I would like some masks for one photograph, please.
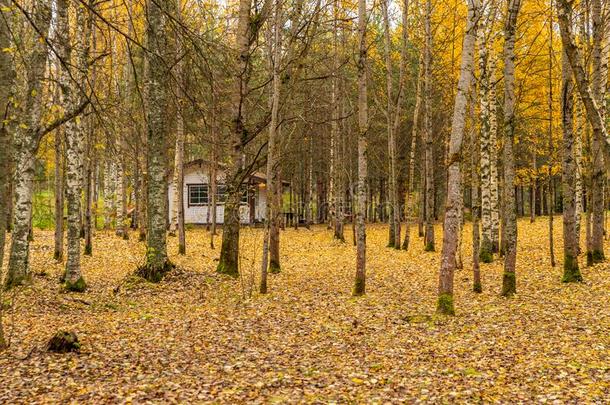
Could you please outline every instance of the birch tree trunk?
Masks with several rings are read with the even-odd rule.
[[[15,90],[14,88],[16,75],[14,69],[13,58],[9,52],[0,52],[0,104],[0,111],[3,111],[0,115],[0,275],[3,274],[5,243],[7,228],[9,206],[11,202],[9,199],[9,187],[11,176],[11,162],[12,140],[11,133],[10,112],[14,109],[10,99]],[[10,28],[8,23],[11,17],[10,4],[10,0],[0,0],[0,50],[11,49],[12,45]],[[1,319],[0,322],[0,348],[3,348],[5,344]]]
[[[398,124],[400,121],[400,109],[402,100],[404,68],[406,55],[405,55],[407,43],[404,43],[402,47],[400,67],[399,91],[395,102],[392,93],[393,83],[392,79],[393,75],[391,52],[390,25],[388,11],[388,6],[389,0],[381,1],[384,27],[384,50],[386,74],[387,118],[386,124],[387,128],[389,164],[388,170],[389,174],[388,178],[390,210],[388,247],[392,247],[400,249],[400,221],[401,217],[400,208],[398,202],[397,168],[396,133]],[[403,26],[403,35],[406,31],[406,26]]]
[[[54,186],[55,202],[55,221],[54,244],[54,259],[59,262],[63,261],[64,239],[63,223],[64,211],[64,187],[63,180],[64,170],[62,145],[63,131],[59,128],[54,135],[55,168],[54,172],[55,178]]]
[[[537,178],[536,180],[537,174],[537,156],[535,148],[535,145],[532,145],[532,164],[533,174],[530,179],[531,183],[530,190],[530,223],[534,223],[536,215],[536,201],[537,189],[536,184]]]
[[[482,238],[480,250],[480,260],[485,263],[493,262],[492,232],[491,211],[491,140],[490,109],[489,105],[490,101],[489,92],[490,83],[489,64],[489,54],[486,42],[481,30],[479,41],[479,65],[480,77],[479,98],[480,106],[481,156],[480,160],[481,170],[481,210]]]
[[[5,286],[9,288],[23,283],[29,279],[29,244],[28,235],[30,231],[32,208],[32,198],[35,157],[42,133],[39,128],[42,111],[43,82],[48,55],[46,41],[40,37],[34,44],[27,56],[28,66],[26,74],[26,99],[19,113],[20,124],[14,138],[15,142],[15,179],[13,220],[14,228],[11,234],[11,248],[7,275],[5,279]],[[40,32],[47,36],[49,29],[51,17],[51,9],[50,0],[36,1],[32,14],[34,23]]]
[[[489,63],[489,80],[490,78],[489,87],[490,131],[490,172],[491,204],[490,208],[491,222],[491,244],[493,253],[499,252],[499,232],[500,228],[499,209],[499,192],[498,156],[497,133],[498,132],[497,117],[496,88],[496,77],[495,73],[496,69],[495,57],[491,56]]]
[[[414,179],[415,181],[415,157],[419,128],[419,121],[421,113],[422,95],[423,88],[422,83],[424,79],[423,74],[423,53],[420,53],[418,64],[419,68],[416,89],[416,101],[413,113],[413,121],[409,154],[407,196],[405,200],[405,204],[407,208],[407,215],[405,229],[405,236],[402,247],[403,250],[408,250],[410,239],[410,230],[411,216],[419,215],[423,210],[423,204],[419,204],[419,209],[415,209],[418,204],[415,200],[416,199]]]
[[[125,177],[124,146],[123,141],[119,135],[117,139],[115,150],[116,156],[116,160],[115,164],[116,170],[116,217],[115,234],[124,239],[128,239],[128,234],[126,228],[126,190]]]
[[[425,28],[424,65],[424,117],[425,160],[425,222],[424,247],[425,251],[435,251],[434,222],[434,209],[435,203],[434,180],[433,144],[434,140],[432,135],[431,116],[431,64],[432,40],[431,21],[432,7],[431,0],[426,0]]]
[[[582,120],[583,114],[581,107],[581,103],[577,100],[575,101],[576,107],[576,129],[574,141],[574,147],[575,181],[574,185],[575,191],[575,216],[576,242],[578,254],[582,253],[581,252],[580,242],[581,238],[581,220],[583,212],[583,174],[582,151],[582,126],[587,122]],[[572,93],[574,90],[574,86],[572,82]]]
[[[185,82],[183,62],[179,61],[175,68],[175,73],[177,84],[176,92],[177,96],[176,105],[177,109],[176,120],[176,133],[173,180],[172,184],[174,188],[172,211],[170,219],[170,234],[178,232],[178,253],[182,255],[186,254],[185,228],[184,225],[184,153],[185,141],[183,109],[182,100],[184,97],[184,90]],[[182,19],[181,0],[176,0],[176,20],[181,23]],[[179,54],[183,53],[180,40],[178,36],[175,43]]]
[[[437,312],[442,314],[451,315],[455,314],[453,299],[453,291],[454,273],[456,266],[456,255],[461,224],[462,195],[463,195],[461,170],[462,156],[462,147],[466,117],[467,99],[471,85],[473,74],[474,54],[478,21],[480,17],[480,0],[468,0],[468,11],[466,28],[461,59],[460,74],[454,108],[449,147],[447,193],[443,233],[444,231],[439,278]]]
[[[115,199],[116,179],[115,162],[113,158],[113,148],[109,139],[107,139],[106,146],[104,168],[104,229],[107,230],[111,229],[115,210]]]
[[[475,100],[472,100],[471,107],[471,158],[471,187],[472,191],[471,200],[472,222],[472,251],[473,273],[473,292],[478,293],[482,293],[482,286],[480,270],[479,252],[480,244],[480,232],[479,221],[481,208],[480,204],[479,189],[480,185],[478,167],[479,169],[479,160],[480,154],[475,121],[475,107],[474,109]],[[473,90],[472,94],[474,99],[476,93],[473,85]]]
[[[358,196],[356,216],[356,235],[357,251],[355,284],[353,294],[356,296],[364,295],[366,288],[366,227],[365,222],[366,200],[367,158],[368,138],[368,108],[367,85],[367,48],[366,39],[367,21],[366,0],[358,0],[358,20],[359,52],[357,62],[358,84],[358,175],[357,192]]]
[[[84,254],[92,256],[92,236],[97,224],[94,207],[97,208],[96,188],[97,182],[96,170],[97,166],[97,162],[95,150],[96,140],[95,123],[95,116],[91,113],[87,118],[87,139],[85,153],[85,198],[84,235],[85,239]],[[97,34],[92,15],[91,26],[91,53],[96,57],[96,52]],[[97,79],[97,70],[94,63],[91,67],[90,85],[94,90]],[[92,4],[93,9],[92,14],[96,13],[95,4]]]
[[[562,181],[563,197],[563,226],[564,248],[564,272],[562,282],[573,282],[582,281],[582,277],[579,269],[578,256],[578,240],[576,221],[578,217],[576,209],[576,175],[577,171],[575,158],[575,143],[573,127],[573,87],[572,74],[567,57],[563,51],[562,56],[562,93],[561,97],[563,140]]]
[[[511,296],[516,293],[516,274],[515,270],[517,253],[517,227],[515,207],[515,201],[514,180],[515,174],[513,150],[515,127],[515,55],[514,50],[517,20],[522,0],[508,0],[507,16],[504,30],[505,38],[503,49],[504,59],[504,78],[505,82],[504,97],[504,131],[503,154],[504,176],[504,196],[503,200],[505,229],[503,233],[503,242],[505,246],[505,258],[502,291],[502,296]]]
[[[166,113],[168,109],[169,87],[167,76],[167,63],[166,59],[170,45],[170,39],[168,33],[168,18],[173,12],[169,4],[149,1],[147,9],[147,45],[148,51],[146,55],[148,60],[146,101],[148,130],[147,138],[147,249],[145,265],[139,269],[139,273],[149,281],[158,282],[172,266],[167,256],[166,231],[167,193],[167,182],[165,176],[167,170],[166,141],[169,137]]]
[[[589,265],[605,261],[603,244],[604,228],[604,186],[605,174],[603,150],[604,139],[600,138],[600,132],[594,132],[592,140],[592,157],[591,190],[592,234],[591,244],[587,254],[587,261]],[[605,17],[602,12],[602,0],[591,0],[591,8],[593,27],[593,44],[591,54],[592,67],[591,74],[591,89],[592,95],[599,109],[602,122],[605,122],[605,89],[607,81],[607,58]]]
[[[86,96],[84,87],[87,80],[88,61],[90,37],[90,29],[88,11],[85,7],[77,6],[74,14],[76,18],[75,23],[74,37],[70,38],[70,14],[69,3],[65,0],[57,0],[57,38],[58,54],[62,66],[59,83],[62,93],[65,110],[70,111],[76,108]],[[80,248],[82,179],[83,169],[83,147],[85,134],[79,117],[66,122],[65,126],[66,146],[66,183],[67,223],[67,258],[64,277],[65,286],[66,290],[81,292],[87,288],[81,273],[80,262],[81,253]],[[70,69],[73,53],[76,69],[72,73]]]
[[[338,76],[339,72],[339,51],[337,19],[339,19],[338,0],[333,0],[333,7],[334,18],[333,25],[333,69],[331,97],[332,120],[331,125],[331,137],[333,145],[333,155],[331,173],[331,208],[333,220],[333,226],[334,230],[333,235],[334,239],[345,243],[344,231],[343,231],[345,202],[345,191],[343,167],[344,154],[339,152],[343,150],[342,146],[343,142],[341,131],[343,126],[339,126],[339,103],[338,101],[340,89]]]
[[[610,139],[604,125],[603,116],[603,110],[596,100],[589,85],[589,81],[583,65],[582,57],[578,47],[574,42],[570,21],[572,13],[571,3],[566,0],[558,0],[558,19],[563,45],[570,64],[581,100],[584,105],[589,123],[590,123],[593,131],[593,138],[601,139],[601,149],[606,159],[610,159]],[[595,252],[592,247],[590,250],[591,256],[598,256],[601,254],[603,259],[603,252]]]
[[[10,122],[10,112],[14,109],[10,99],[14,92],[15,80],[16,76],[12,57],[9,52],[0,51],[0,111],[3,111],[0,115],[0,225],[0,276],[3,275],[4,252],[8,218],[8,208],[10,204],[9,195],[9,187],[11,175],[11,165],[12,157],[10,156],[12,149],[11,131],[9,130]],[[9,23],[11,16],[10,1],[4,0],[0,0],[0,50],[11,49],[11,32]],[[0,350],[7,348],[7,342],[5,338],[3,320],[1,314],[2,310],[0,308]]]
[[[549,72],[548,83],[549,87],[548,102],[549,110],[548,133],[549,158],[548,171],[548,187],[549,191],[548,196],[548,205],[549,209],[548,213],[549,217],[549,249],[550,263],[552,267],[555,267],[554,238],[553,239],[554,223],[554,192],[553,175],[552,171],[554,147],[553,142],[553,83],[552,79],[553,59],[553,18],[552,14],[553,10],[553,2],[551,0],[550,9],[549,34]]]
[[[260,292],[263,294],[267,293],[267,271],[275,272],[279,272],[279,263],[267,262],[269,246],[271,242],[272,227],[277,226],[277,204],[276,187],[281,187],[281,185],[277,185],[277,164],[276,160],[277,156],[279,116],[279,106],[281,86],[280,68],[281,56],[281,26],[282,0],[274,0],[274,10],[273,31],[269,30],[270,53],[270,67],[272,71],[271,116],[267,149],[267,164],[266,168],[267,176],[267,199],[266,203],[267,219],[265,225],[263,248],[263,257],[261,271],[261,275]]]
[[[233,80],[234,87],[231,102],[231,121],[232,125],[229,141],[230,145],[230,163],[225,171],[227,187],[227,197],[224,207],[224,222],[221,249],[217,272],[234,277],[239,276],[239,247],[240,225],[239,206],[241,195],[241,186],[247,174],[244,162],[244,150],[249,137],[244,116],[246,107],[245,103],[248,91],[250,57],[252,43],[256,38],[260,27],[263,23],[268,12],[269,2],[265,2],[263,8],[256,17],[257,24],[251,24],[251,12],[252,0],[240,0],[238,10],[235,59],[236,65]]]

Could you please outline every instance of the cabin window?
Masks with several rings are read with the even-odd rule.
[[[208,184],[192,184],[188,186],[188,206],[200,206],[208,204]]]
[[[188,206],[197,206],[208,205],[211,201],[209,191],[209,184],[190,184],[188,187]],[[216,197],[216,203],[220,205],[226,203],[227,193],[227,186],[223,184],[217,184]],[[240,204],[248,204],[248,196],[249,194],[247,185],[242,185],[241,189]]]

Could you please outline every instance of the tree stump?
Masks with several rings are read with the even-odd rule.
[[[63,353],[74,352],[79,351],[81,345],[80,344],[77,336],[74,332],[70,331],[58,331],[49,341],[47,345],[47,351],[59,353]]]

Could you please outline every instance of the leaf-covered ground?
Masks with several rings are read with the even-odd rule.
[[[520,223],[517,296],[509,300],[499,297],[502,263],[482,264],[483,294],[471,293],[470,227],[465,228],[464,269],[456,273],[456,317],[442,318],[433,317],[440,254],[424,252],[415,232],[409,253],[386,248],[387,227],[369,225],[367,295],[356,299],[350,297],[356,256],[353,245],[333,242],[326,228],[288,230],[282,234],[283,273],[270,277],[271,293],[264,297],[249,291],[256,290],[262,232],[258,229],[245,229],[242,234],[242,279],[235,280],[214,274],[218,249],[210,250],[208,233],[199,229],[187,232],[188,255],[176,256],[176,238],[169,238],[171,257],[179,268],[156,286],[130,276],[145,254],[135,234],[126,242],[109,233],[96,233],[94,257],[83,258],[83,270],[90,288],[85,294],[63,293],[57,281],[63,267],[52,260],[52,232],[36,232],[32,248],[33,285],[16,293],[14,307],[5,314],[6,328],[12,347],[0,356],[0,403],[63,402],[219,402],[226,403],[365,402],[504,402],[603,403],[610,400],[610,264],[583,268],[584,284],[562,285],[561,266],[549,267],[546,220],[539,220],[534,224]],[[75,330],[82,341],[81,353],[53,354],[44,351],[46,341],[59,329]],[[561,231],[556,232],[558,260],[561,264]]]

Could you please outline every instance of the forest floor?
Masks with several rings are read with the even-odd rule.
[[[284,231],[282,238],[283,273],[270,276],[270,294],[261,297],[256,291],[263,232],[259,229],[242,230],[242,278],[235,280],[214,273],[221,239],[211,251],[208,234],[203,228],[187,231],[187,256],[177,256],[176,238],[169,238],[171,258],[179,267],[158,285],[130,276],[143,259],[144,247],[133,233],[127,242],[108,232],[97,232],[94,239],[94,256],[83,258],[83,271],[90,288],[83,294],[63,292],[57,280],[63,267],[52,260],[53,232],[37,231],[32,246],[33,285],[4,296],[15,305],[5,313],[6,332],[12,346],[0,356],[0,403],[68,402],[81,403],[204,402],[227,403],[412,402],[435,403],[468,402],[503,402],[602,403],[610,400],[610,264],[583,267],[584,284],[562,284],[561,221],[556,221],[557,267],[549,265],[547,221],[539,218],[534,225],[521,221],[517,269],[518,295],[511,299],[500,298],[502,261],[482,265],[483,294],[471,293],[470,225],[464,227],[464,269],[455,273],[456,316],[450,319],[434,316],[440,253],[424,253],[414,228],[409,252],[386,249],[387,227],[382,225],[368,226],[367,295],[352,299],[351,290],[355,268],[355,249],[351,243],[338,244],[324,227]],[[80,353],[52,354],[45,351],[45,343],[59,329],[74,330],[83,344]],[[345,234],[351,242],[350,227]],[[442,231],[437,227],[437,243]]]

